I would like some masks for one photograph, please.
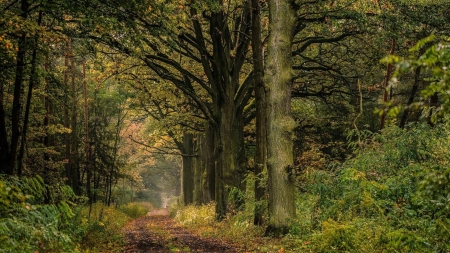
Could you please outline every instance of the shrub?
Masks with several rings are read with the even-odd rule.
[[[150,203],[146,202],[131,202],[124,206],[122,206],[118,209],[120,210],[129,216],[134,219],[142,216],[146,214],[153,209],[153,207]]]
[[[72,192],[71,188],[63,185],[58,185],[51,187],[45,184],[40,177],[30,178],[0,177],[0,245],[2,245],[2,252],[48,252],[52,251],[57,252],[66,252],[78,250],[76,244],[81,231],[76,228],[73,209],[77,203],[83,201]]]
[[[425,124],[415,124],[405,130],[394,127],[386,128],[382,134],[367,135],[371,137],[360,144],[353,156],[336,169],[330,170],[319,170],[311,168],[302,175],[304,195],[298,198],[298,206],[303,207],[302,211],[311,215],[300,215],[295,224],[311,224],[312,232],[308,248],[314,252],[342,251],[355,252],[447,252],[450,248],[450,244],[447,240],[450,236],[450,206],[448,198],[450,179],[450,156],[448,155],[450,143],[450,129],[447,122],[431,128]],[[299,225],[293,232],[299,233]]]
[[[87,250],[97,252],[122,252],[122,248],[124,244],[124,237],[121,231],[126,224],[132,220],[132,218],[123,212],[113,207],[107,207],[100,203],[94,203],[91,208],[88,206],[84,206],[79,216],[80,222],[85,232],[83,236],[81,244],[83,250]],[[90,210],[90,216],[88,215]]]

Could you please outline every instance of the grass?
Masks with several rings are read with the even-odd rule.
[[[245,245],[247,252],[285,252],[289,242],[289,238],[280,239],[264,237],[264,227],[254,226],[252,222],[253,217],[250,212],[245,211],[237,213],[236,215],[227,217],[226,219],[220,222],[215,222],[214,203],[203,205],[204,206],[194,206],[176,207],[173,213],[175,220],[187,228],[202,236],[211,238],[222,239],[233,243],[237,245]]]
[[[82,225],[86,232],[83,237],[81,244],[81,249],[90,252],[122,252],[125,244],[124,235],[121,231],[123,230],[124,226],[135,218],[146,214],[153,206],[148,203],[143,202],[141,203],[130,203],[123,207],[122,208],[108,207],[100,203],[93,204],[91,211],[90,218],[88,218],[89,210],[89,206],[84,206],[79,215]]]

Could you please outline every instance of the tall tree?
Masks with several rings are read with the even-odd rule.
[[[114,36],[115,31],[99,34],[95,30],[89,34],[93,40],[107,44],[123,53],[139,58],[145,65],[162,79],[170,82],[192,99],[208,121],[214,133],[215,155],[216,189],[217,219],[225,218],[229,190],[234,188],[242,191],[245,187],[243,180],[246,173],[243,129],[244,125],[244,109],[252,95],[253,76],[248,68],[244,67],[247,63],[250,40],[249,34],[251,13],[250,2],[234,3],[215,1],[208,3],[194,1],[187,6],[188,13],[177,9],[175,17],[169,18],[166,12],[154,13],[165,8],[155,3],[155,8],[145,8],[126,3],[122,6],[126,11],[117,12],[117,7],[110,9],[108,5],[101,11],[117,19],[117,25],[126,28],[125,36]],[[160,23],[150,18],[160,14],[164,21]],[[242,205],[242,199],[236,194],[236,205]]]
[[[254,83],[256,107],[256,140],[255,163],[254,173],[255,175],[255,196],[254,225],[263,225],[263,202],[265,194],[265,187],[263,184],[263,173],[267,168],[267,125],[266,102],[266,89],[263,78],[264,74],[264,64],[263,49],[261,37],[262,30],[261,25],[261,8],[259,0],[252,0],[252,43],[253,59],[254,79]]]
[[[269,216],[268,227],[265,233],[277,236],[287,233],[289,230],[289,222],[295,218],[295,191],[293,175],[294,166],[293,162],[293,131],[295,127],[295,122],[290,114],[290,108],[291,88],[293,76],[291,54],[292,56],[292,43],[295,32],[296,24],[294,1],[290,0],[269,0],[269,29],[268,54],[266,66],[265,81],[268,87],[267,95],[268,111],[268,161],[267,165],[268,171],[268,186],[269,200],[268,204]]]

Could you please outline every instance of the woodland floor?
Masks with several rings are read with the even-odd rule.
[[[165,209],[151,211],[147,215],[133,221],[126,226],[124,230],[127,242],[127,244],[124,252],[129,253],[160,252],[243,252],[244,250],[231,243],[220,240],[202,237],[182,227],[169,217],[169,212]]]

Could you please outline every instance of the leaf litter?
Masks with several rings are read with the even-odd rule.
[[[208,238],[202,237],[184,228],[169,217],[169,213],[167,209],[159,209],[148,213],[147,215],[139,218],[131,222],[125,226],[124,231],[127,243],[124,253],[165,252],[215,252],[219,253],[224,252],[228,253],[239,252],[244,252],[244,249],[229,242],[212,238]]]

